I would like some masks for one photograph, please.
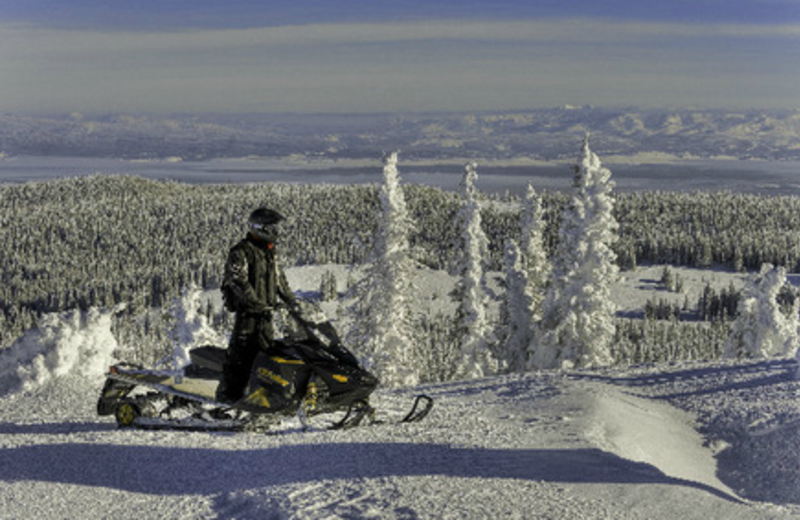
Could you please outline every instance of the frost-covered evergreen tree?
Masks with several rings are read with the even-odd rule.
[[[521,250],[514,241],[507,241],[505,250],[506,294],[506,301],[502,315],[505,356],[507,360],[507,369],[512,372],[525,371],[528,366],[528,360],[538,342],[538,324],[542,318],[542,305],[551,268],[544,245],[544,235],[545,223],[540,199],[532,185],[528,183],[521,223]]]
[[[336,277],[333,272],[327,271],[321,276],[320,289],[320,299],[323,301],[332,301],[336,299],[338,295],[338,285]]]
[[[589,149],[588,135],[583,144],[582,154],[576,167],[572,195],[563,212],[551,283],[544,301],[541,339],[535,347],[530,368],[564,368],[608,365],[612,362],[611,345],[615,333],[614,314],[616,309],[611,299],[610,289],[617,276],[616,256],[611,247],[617,238],[618,225],[613,213],[614,201],[612,193],[611,171],[602,166],[598,157]]]
[[[171,307],[171,312],[173,323],[170,336],[173,343],[173,362],[176,369],[182,368],[190,363],[189,351],[193,348],[205,345],[219,345],[223,342],[219,335],[211,326],[207,316],[200,312],[202,291],[196,285],[190,285],[183,293],[181,297],[175,299]]]
[[[531,184],[528,184],[525,199],[525,208],[522,216],[521,227],[522,231],[521,238],[521,244],[523,263],[523,269],[527,283],[526,292],[534,321],[539,321],[541,317],[541,305],[544,298],[545,291],[551,271],[551,267],[545,247],[545,224],[541,199]]]
[[[545,247],[545,223],[541,199],[529,182],[526,189],[525,204],[521,224],[521,239],[523,270],[525,287],[524,292],[528,312],[529,326],[527,327],[528,337],[523,339],[526,345],[514,345],[528,350],[525,354],[526,363],[531,357],[538,343],[539,324],[543,318],[542,307],[552,269]],[[519,370],[525,370],[524,366]]]
[[[457,362],[455,377],[461,379],[478,378],[497,372],[497,362],[490,349],[492,331],[487,311],[489,300],[485,283],[485,265],[488,254],[488,241],[482,227],[480,207],[475,184],[477,177],[476,163],[468,163],[465,167],[464,177],[461,185],[463,198],[459,219],[462,233],[461,238],[461,254],[457,268],[457,272],[460,278],[456,292],[458,303],[457,317],[461,349],[460,358]]]
[[[355,288],[357,300],[354,306],[355,322],[349,337],[359,352],[366,356],[366,364],[387,386],[396,387],[414,385],[420,381],[420,367],[414,352],[418,343],[415,339],[412,308],[414,265],[409,253],[409,235],[414,227],[409,217],[397,167],[397,151],[384,157],[383,182],[380,192],[380,198],[382,211],[372,253],[363,279]]]
[[[798,318],[798,302],[796,298],[788,317],[781,309],[778,297],[787,280],[785,268],[764,264],[757,275],[752,276],[744,290],[739,304],[737,317],[730,335],[724,346],[724,356],[731,358],[758,358],[779,355],[795,355],[800,343],[800,318]]]
[[[527,360],[527,348],[531,340],[533,323],[529,297],[527,293],[528,284],[524,272],[522,254],[518,245],[514,240],[510,239],[506,241],[504,252],[505,294],[505,300],[501,308],[501,323],[500,330],[498,335],[503,345],[503,355],[506,369],[511,372],[519,372],[526,370]]]

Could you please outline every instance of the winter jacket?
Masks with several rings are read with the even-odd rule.
[[[226,263],[222,285],[226,300],[233,298],[233,302],[228,302],[237,314],[233,332],[237,335],[247,335],[255,332],[260,322],[271,321],[271,313],[281,300],[287,304],[294,305],[296,299],[290,288],[284,272],[277,260],[273,245],[249,235],[231,249]]]

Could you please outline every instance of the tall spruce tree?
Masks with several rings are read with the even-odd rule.
[[[545,221],[541,198],[529,182],[526,192],[524,209],[521,222],[521,245],[523,270],[527,281],[526,293],[530,301],[529,303],[534,322],[541,320],[541,307],[545,291],[552,269],[545,246]]]
[[[410,256],[408,237],[414,227],[409,217],[397,167],[397,152],[393,152],[384,157],[383,184],[380,191],[381,213],[377,234],[364,278],[355,288],[357,300],[354,306],[355,322],[350,337],[360,354],[365,356],[367,366],[376,373],[384,385],[395,387],[415,385],[420,381],[420,367],[415,353],[418,343],[415,338],[412,307],[414,266]]]
[[[506,299],[501,316],[502,322],[501,329],[503,340],[503,349],[508,371],[512,372],[525,371],[528,367],[528,360],[537,342],[538,323],[542,320],[542,304],[551,268],[544,245],[544,231],[545,225],[540,197],[530,183],[528,183],[520,225],[521,229],[520,247],[513,239],[506,242],[505,255]]]
[[[510,372],[520,372],[525,370],[527,365],[527,350],[532,334],[532,314],[530,306],[530,299],[527,293],[528,285],[523,268],[523,260],[520,248],[514,239],[510,239],[505,242],[504,255],[505,299],[501,308],[501,321],[497,335],[502,345],[502,355],[506,370]]]
[[[477,178],[476,163],[468,163],[465,167],[465,171],[461,187],[463,196],[462,207],[459,214],[459,221],[461,228],[461,251],[457,271],[460,277],[456,291],[458,302],[457,316],[459,323],[458,328],[461,348],[460,357],[456,362],[455,377],[459,379],[479,378],[496,372],[498,367],[497,362],[491,350],[492,332],[487,310],[489,302],[485,281],[485,266],[488,256],[488,240],[482,228],[482,221],[477,189],[475,185]]]
[[[527,343],[524,347],[527,351],[525,355],[526,365],[531,358],[539,339],[539,324],[543,318],[543,303],[551,274],[552,268],[545,246],[545,222],[541,198],[529,182],[526,189],[525,204],[521,224],[521,234],[522,264],[525,284],[524,293],[528,311],[529,324],[526,330],[528,335],[525,339]],[[519,369],[524,370],[526,366]]]
[[[613,184],[610,170],[602,166],[598,157],[590,150],[588,135],[583,142],[582,154],[576,167],[571,199],[564,208],[550,287],[545,298],[540,332],[542,336],[535,347],[531,361],[531,368],[564,368],[608,365],[612,362],[611,345],[615,331],[614,319],[615,306],[611,299],[610,289],[618,274],[616,256],[611,247],[617,238],[618,225],[613,215]]]

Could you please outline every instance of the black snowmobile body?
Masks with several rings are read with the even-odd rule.
[[[370,409],[367,400],[379,383],[341,343],[330,322],[314,323],[307,321],[298,313],[289,313],[300,329],[293,337],[275,343],[269,350],[259,353],[252,368],[248,387],[243,398],[234,403],[218,403],[214,398],[226,354],[226,350],[213,346],[198,347],[190,351],[191,363],[181,371],[167,370],[150,370],[122,363],[111,367],[97,405],[98,415],[114,415],[120,427],[178,427],[194,425],[201,429],[221,428],[242,429],[241,416],[251,420],[255,416],[280,417],[291,416],[301,412],[306,417],[339,411],[359,410],[358,416]]]
[[[294,415],[305,398],[309,400],[307,411],[313,414],[328,413],[347,408],[356,401],[366,401],[378,384],[378,379],[363,368],[352,354],[336,343],[326,347],[314,341],[291,342],[278,342],[271,351],[259,353],[254,363],[245,397],[237,403],[236,407],[255,413],[284,413]]]

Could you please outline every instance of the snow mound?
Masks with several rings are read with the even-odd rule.
[[[51,382],[64,379],[72,379],[74,383],[89,383],[94,385],[103,380],[108,367],[114,360],[114,352],[119,346],[111,331],[111,314],[91,308],[87,312],[77,311],[43,316],[38,327],[29,331],[8,348],[0,352],[0,395],[21,391],[29,393],[42,389]]]
[[[749,499],[780,504],[800,504],[800,472],[798,472],[798,463],[800,451],[800,424],[793,423],[779,427],[767,433],[742,437],[735,442],[733,448],[722,453],[720,459],[721,469],[727,480],[740,491],[741,495]]]
[[[688,413],[661,402],[636,396],[604,386],[592,391],[593,401],[588,437],[602,449],[625,459],[649,464],[668,476],[679,480],[695,482],[717,490],[735,498],[735,493],[717,478],[717,464],[712,450],[705,446],[705,440],[694,427],[692,416]]]

